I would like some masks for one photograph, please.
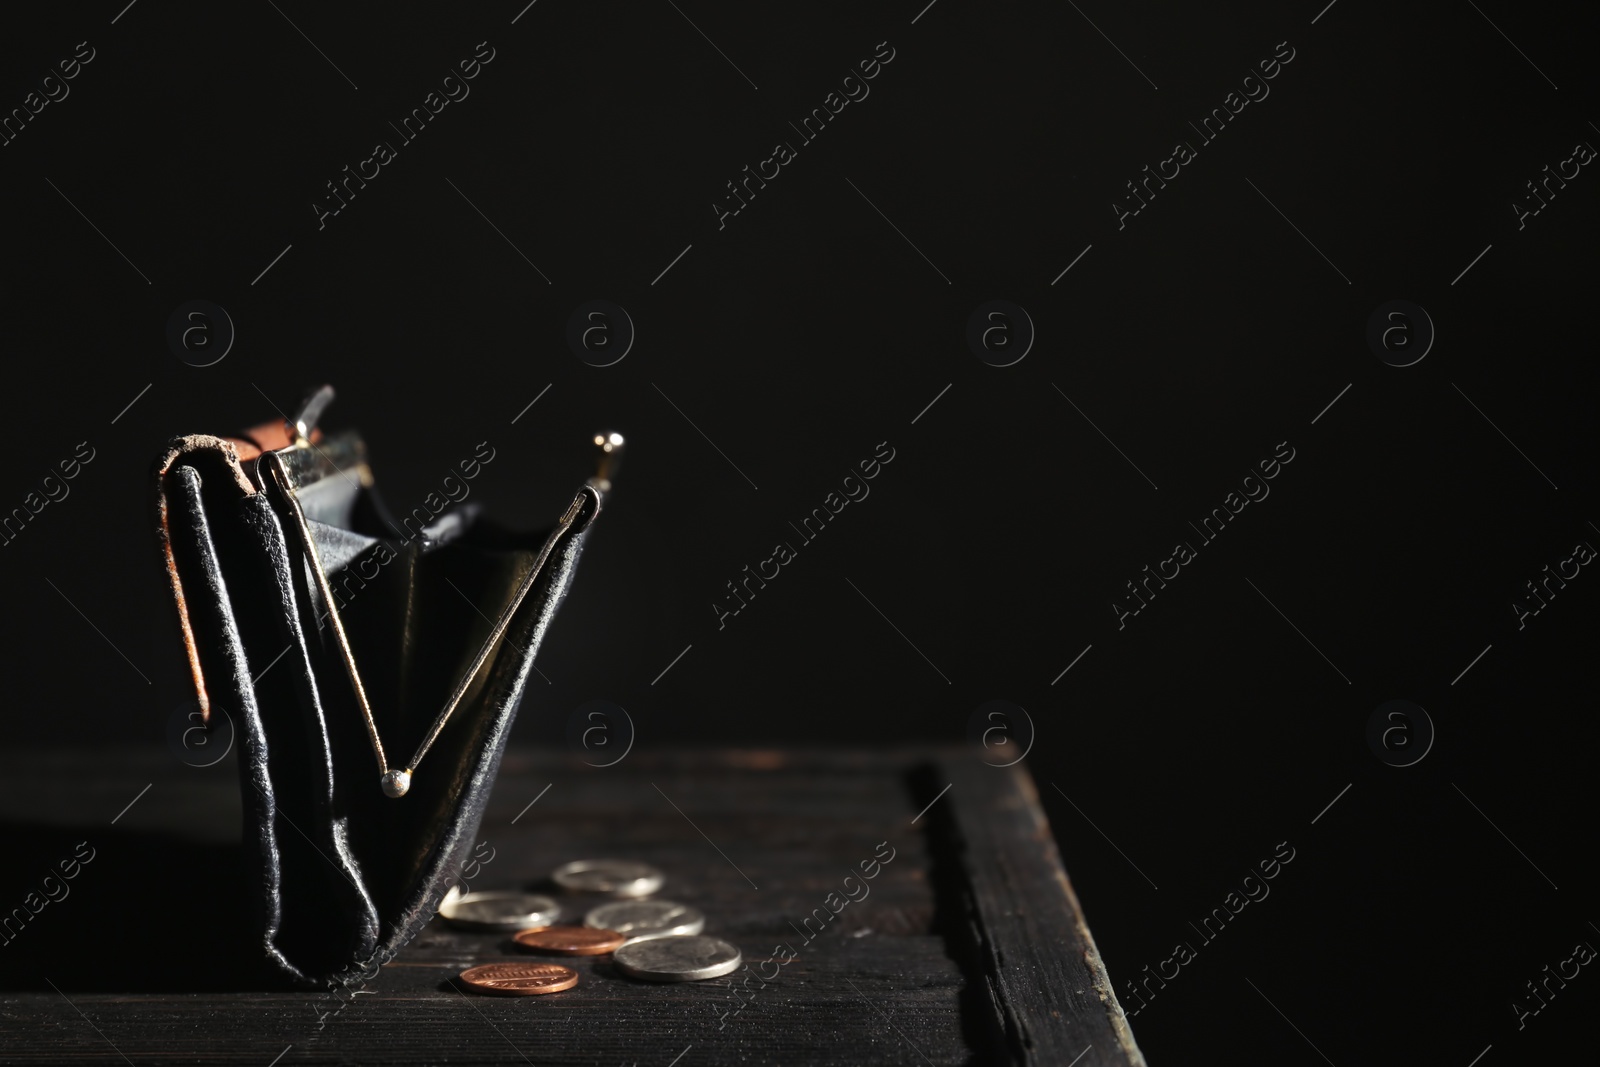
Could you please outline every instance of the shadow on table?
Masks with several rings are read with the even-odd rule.
[[[0,821],[0,844],[5,860],[0,866],[0,990],[51,990],[51,982],[63,992],[203,992],[283,988],[262,961],[250,935],[252,889],[245,885],[241,850],[238,844],[209,843],[100,825],[83,827]]]

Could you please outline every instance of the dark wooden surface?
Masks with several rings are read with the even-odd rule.
[[[465,995],[451,980],[466,966],[520,956],[505,936],[456,932],[436,922],[352,1000],[270,989],[249,966],[239,939],[238,802],[231,758],[211,769],[190,769],[163,755],[10,752],[0,762],[0,821],[6,829],[0,908],[9,911],[82,841],[95,850],[62,899],[48,904],[0,950],[0,1062],[135,1063],[422,1063],[711,1065],[716,1064],[1141,1064],[1025,772],[986,767],[963,751],[636,753],[605,770],[544,753],[509,752],[479,837],[487,860],[472,888],[528,887],[565,860],[595,856],[637,857],[667,872],[663,896],[702,908],[709,932],[738,944],[754,968],[785,944],[798,954],[769,982],[728,978],[673,986],[633,983],[604,961],[578,960],[581,983],[570,992],[528,999]],[[796,928],[884,843],[895,852],[862,900],[848,905],[809,943]]]

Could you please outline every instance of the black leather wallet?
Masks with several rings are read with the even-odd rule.
[[[174,438],[156,464],[158,535],[203,720],[227,716],[238,734],[249,882],[255,887],[259,943],[270,963],[297,984],[335,988],[364,981],[408,943],[434,914],[468,857],[535,654],[572,580],[588,527],[600,510],[623,443],[618,435],[597,436],[601,471],[582,486],[551,530],[526,533],[504,529],[483,518],[475,502],[451,509],[443,502],[486,461],[480,449],[427,503],[395,521],[375,490],[363,443],[354,433],[325,437],[313,425],[333,393],[325,386],[291,419],[264,425],[237,439],[199,435]]]

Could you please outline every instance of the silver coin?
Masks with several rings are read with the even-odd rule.
[[[453,888],[440,904],[439,915],[456,928],[475,930],[517,930],[553,925],[559,917],[561,907],[549,896],[510,891],[474,892],[463,894]]]
[[[647,864],[620,860],[580,860],[565,864],[554,871],[550,877],[559,886],[567,891],[601,893],[616,897],[633,898],[647,896],[659,890],[663,885],[664,877],[661,871]]]
[[[626,975],[643,980],[661,982],[697,981],[727,975],[742,964],[742,954],[736,946],[715,937],[675,935],[631,941],[616,950],[612,958],[619,970]]]
[[[705,917],[698,909],[666,900],[622,900],[601,905],[590,910],[584,920],[585,926],[613,930],[632,940],[679,935],[693,935],[701,933],[705,926]]]

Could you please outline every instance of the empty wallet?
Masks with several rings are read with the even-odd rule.
[[[363,442],[352,432],[325,438],[314,426],[333,391],[323,386],[292,420],[263,425],[238,438],[176,436],[155,464],[158,537],[203,722],[216,726],[225,715],[238,737],[246,861],[260,946],[271,965],[297,985],[331,988],[367,981],[429,922],[468,858],[535,655],[573,579],[586,534],[610,489],[623,440],[615,434],[596,437],[602,463],[547,531],[515,532],[487,520],[476,503],[419,508],[395,521],[375,489]],[[482,453],[454,481],[475,477]]]

